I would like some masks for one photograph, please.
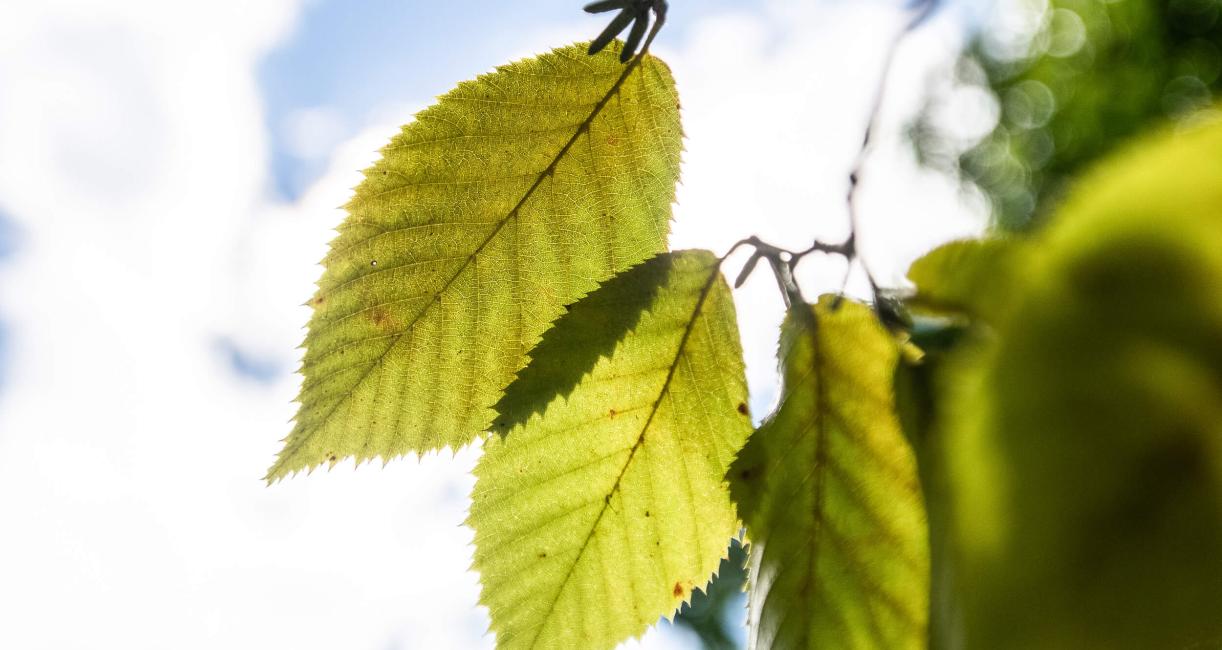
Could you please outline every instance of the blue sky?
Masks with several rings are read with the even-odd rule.
[[[449,648],[492,647],[470,562],[471,531],[462,526],[478,447],[354,470],[350,463],[267,487],[259,480],[287,431],[300,378],[294,372],[314,281],[343,204],[382,144],[434,96],[502,62],[596,35],[606,18],[582,15],[579,2],[316,0],[49,0],[0,3],[0,346],[0,518],[22,534],[0,536],[0,648]],[[844,192],[889,31],[903,22],[897,1],[674,0],[671,22],[653,49],[672,66],[682,98],[686,148],[671,236],[672,247],[722,250],[749,233],[780,243],[845,236]],[[989,126],[988,101],[949,82],[955,49],[963,34],[963,17],[951,11],[923,27],[903,48],[862,189],[862,250],[884,284],[900,284],[908,262],[940,242],[981,231],[982,206],[950,180],[916,167],[902,137],[904,123],[932,91],[949,107],[943,119],[970,134]],[[771,280],[760,273],[735,292],[755,416],[766,414],[774,398],[776,333],[783,309]],[[800,269],[807,297],[838,288],[845,268],[822,259]],[[627,648],[685,648],[692,639],[664,628]],[[848,288],[860,296],[865,285],[858,270]]]
[[[456,80],[470,77],[501,63],[504,51],[521,51],[541,29],[560,23],[571,27],[572,40],[593,38],[607,20],[606,16],[589,16],[580,10],[581,3],[568,0],[545,0],[537,2],[483,2],[472,0],[441,2],[408,2],[401,0],[357,0],[342,2],[332,0],[307,3],[290,38],[267,55],[259,66],[259,80],[272,139],[275,192],[286,199],[296,198],[323,171],[323,161],[295,155],[287,144],[285,120],[298,111],[325,107],[343,120],[336,137],[350,137],[375,108],[391,103],[406,102],[443,94]],[[729,8],[750,10],[760,5],[757,1],[704,0],[674,3],[668,27],[660,36],[660,44],[680,42],[694,22]]]
[[[18,244],[16,226],[0,211],[0,271],[3,266],[16,251]],[[7,362],[10,342],[7,327],[4,320],[4,314],[0,312],[0,391],[2,391],[6,380]]]

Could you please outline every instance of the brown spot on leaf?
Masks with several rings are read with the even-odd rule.
[[[614,409],[610,409],[608,413],[608,417],[614,419],[617,415],[617,411]]]
[[[745,402],[740,402],[737,406],[737,410],[740,414],[745,416],[749,414],[748,408]]]
[[[320,295],[315,297],[311,302],[312,306],[318,307],[322,306],[325,302],[325,297]]]
[[[678,598],[684,596],[684,590],[682,584],[678,582],[676,582],[673,588],[672,592],[674,597]]]
[[[544,551],[540,551],[537,556],[539,559],[543,559],[547,557],[549,555]]]
[[[647,517],[651,517],[651,513],[648,509],[644,512],[644,516]]]
[[[394,316],[385,306],[379,306],[368,311],[366,315],[370,322],[383,331],[393,331],[397,327]]]

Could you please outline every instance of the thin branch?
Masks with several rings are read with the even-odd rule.
[[[643,45],[638,57],[643,58],[648,52],[653,41],[664,25],[666,21],[668,6],[666,0],[657,0],[652,7],[655,17],[652,27]]]
[[[925,21],[939,4],[938,0],[915,0],[909,7],[913,14],[901,30],[892,38],[886,53],[882,70],[873,100],[861,146],[849,174],[849,187],[846,197],[850,229],[850,233],[843,246],[851,263],[854,259],[859,261],[868,279],[875,304],[880,303],[880,290],[866,262],[859,257],[857,247],[859,228],[859,220],[857,202],[857,192],[863,173],[865,164],[871,151],[872,140],[877,130],[890,74],[899,48],[905,37]],[[847,268],[844,284],[847,284],[849,270]]]
[[[905,37],[925,21],[939,4],[939,0],[914,0],[909,9],[913,13],[902,29],[892,38],[885,56],[883,69],[875,92],[861,146],[849,174],[849,187],[846,197],[850,230],[848,237],[841,243],[829,243],[816,240],[806,249],[794,252],[767,243],[754,236],[736,242],[719,260],[719,265],[742,246],[752,246],[754,251],[741,270],[735,282],[735,288],[741,286],[754,270],[761,258],[768,261],[781,291],[787,307],[804,299],[793,275],[797,266],[803,258],[815,252],[844,257],[848,265],[839,294],[843,298],[853,262],[859,261],[869,282],[876,311],[882,316],[885,299],[868,266],[858,253],[858,226],[857,191],[866,161],[870,153],[873,135],[877,130],[889,76],[900,45]],[[646,42],[645,50],[665,18],[665,2],[661,2],[654,28]]]
[[[787,307],[803,301],[802,294],[793,277],[792,271],[796,262],[795,253],[764,242],[754,235],[735,243],[719,260],[719,265],[741,246],[752,246],[755,250],[744,265],[735,282],[735,288],[740,287],[754,270],[759,260],[764,259],[768,261]],[[802,255],[811,251],[804,251]]]
[[[649,21],[648,16],[651,10],[655,17],[652,29],[638,57],[642,57],[647,52],[652,41],[665,22],[668,7],[667,0],[602,0],[585,5],[584,10],[588,13],[601,13],[609,11],[620,10],[603,31],[589,44],[588,55],[594,55],[601,51],[626,28],[631,25],[629,35],[623,45],[620,55],[621,62],[626,63],[637,54],[635,50],[645,32],[645,28]]]

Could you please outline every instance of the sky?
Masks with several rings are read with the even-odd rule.
[[[596,35],[606,17],[586,17],[576,1],[238,0],[44,0],[0,3],[0,522],[0,648],[491,648],[486,611],[478,607],[478,576],[469,571],[472,533],[463,525],[478,447],[353,470],[351,463],[266,487],[260,479],[290,427],[307,301],[342,204],[389,136],[452,85],[501,63]],[[847,233],[844,195],[890,34],[903,22],[901,3],[884,0],[672,0],[671,20],[653,49],[675,70],[687,139],[671,244],[722,251],[747,234],[798,247],[816,236],[836,241]],[[973,12],[953,3],[904,42],[891,78],[876,144],[862,181],[860,248],[882,285],[900,286],[907,263],[941,242],[981,232],[984,204],[950,179],[917,167],[901,135],[928,92],[939,93],[940,118],[967,138],[992,126],[988,99],[951,83],[951,66]],[[775,397],[775,346],[782,307],[771,279],[761,272],[735,293],[756,417],[766,414]],[[804,263],[799,279],[809,298],[840,286],[842,262]],[[682,630],[662,625],[626,648],[692,648],[695,641]],[[848,288],[860,296],[865,284],[858,270]]]

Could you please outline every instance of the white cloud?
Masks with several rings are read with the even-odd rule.
[[[658,54],[672,64],[682,98],[684,127],[688,137],[672,247],[705,247],[720,253],[752,233],[769,242],[794,249],[804,248],[815,238],[835,243],[847,235],[846,193],[849,171],[858,152],[888,40],[905,18],[893,3],[809,3],[771,2],[763,13],[733,12],[709,19],[693,27],[691,39],[678,52],[659,48]],[[941,242],[981,232],[981,210],[963,202],[957,183],[918,167],[901,136],[904,124],[916,113],[930,79],[947,77],[962,34],[958,16],[952,13],[931,21],[905,41],[889,83],[882,119],[859,191],[859,247],[880,284],[899,286],[910,261]],[[777,328],[784,311],[775,284],[763,264],[736,296],[755,410],[768,405],[774,393]],[[808,298],[839,289],[845,270],[841,260],[814,257],[799,268],[799,280]],[[857,271],[848,289],[857,296],[867,295],[864,276]],[[734,274],[747,256],[740,253],[726,268]]]
[[[347,130],[346,120],[337,110],[327,107],[312,107],[293,111],[285,119],[286,143],[289,153],[304,159],[325,159],[345,137]]]
[[[220,333],[255,341],[292,360],[311,282],[342,196],[334,183],[351,181],[351,173],[332,175],[297,207],[266,205],[266,140],[254,72],[256,60],[292,22],[292,2],[214,1],[207,3],[5,3],[0,11],[0,198],[23,232],[23,252],[0,276],[0,306],[12,319],[13,365],[0,400],[0,515],[10,526],[0,541],[0,648],[410,647],[463,648],[478,645],[482,630],[474,575],[468,574],[470,532],[461,526],[475,453],[328,474],[267,488],[258,480],[292,414],[293,378],[266,387],[237,383],[209,344]],[[362,165],[347,154],[336,162],[353,171]]]
[[[475,576],[468,572],[471,532],[462,526],[476,450],[352,471],[350,466],[266,488],[257,480],[286,430],[298,379],[288,376],[264,386],[236,381],[210,344],[219,335],[292,363],[320,259],[350,188],[411,107],[378,111],[395,117],[337,148],[327,173],[296,205],[269,204],[265,129],[254,74],[256,60],[290,29],[298,6],[291,0],[215,0],[199,3],[50,1],[0,5],[0,201],[23,231],[23,252],[0,273],[0,312],[11,317],[13,364],[0,399],[0,515],[10,530],[0,538],[0,647],[38,648],[393,647],[490,647]],[[748,233],[796,246],[818,237],[843,237],[845,175],[856,148],[880,58],[883,24],[897,24],[894,12],[873,4],[776,4],[763,13],[730,12],[693,26],[689,40],[659,54],[671,62],[680,85],[689,142],[672,243],[721,251]],[[916,169],[897,140],[898,126],[916,104],[923,73],[945,60],[954,26],[935,22],[905,49],[862,198],[863,246],[880,279],[895,281],[909,260],[940,241],[978,229],[950,183]],[[756,406],[772,394],[776,324],[782,312],[770,279],[762,271],[737,293]],[[804,268],[808,294],[837,287],[841,269],[833,262]],[[629,647],[691,647],[683,632],[664,629]],[[299,145],[315,154],[325,148],[316,117],[305,116]]]

